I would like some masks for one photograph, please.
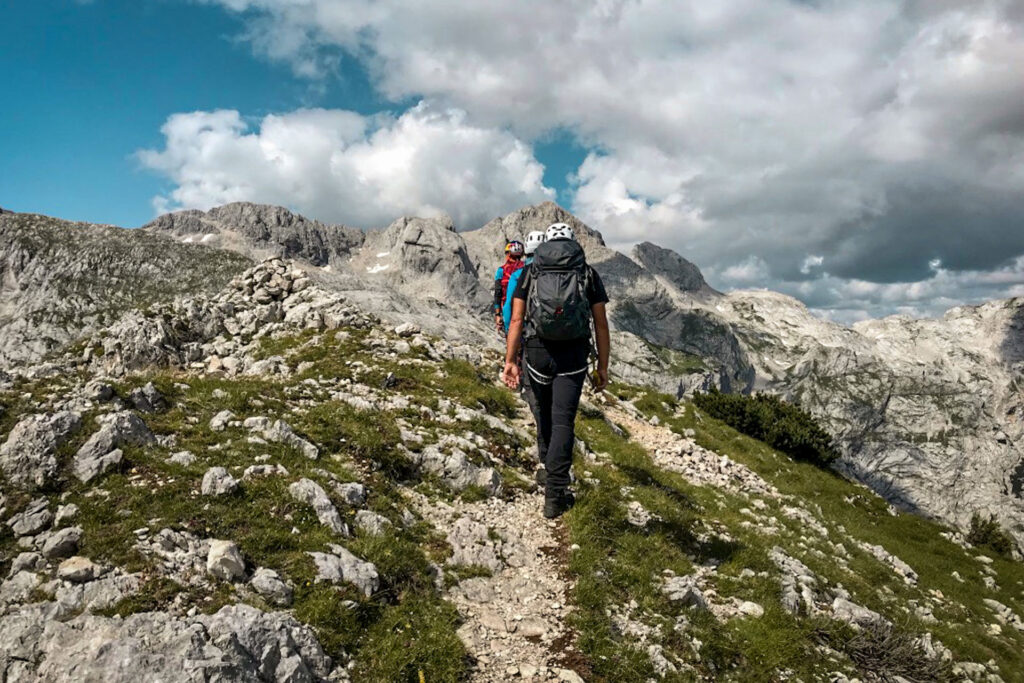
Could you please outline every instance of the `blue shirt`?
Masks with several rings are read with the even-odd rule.
[[[517,270],[511,274],[508,283],[507,294],[502,310],[502,314],[504,327],[507,333],[510,325],[513,295],[516,290],[520,276],[532,262],[533,258],[531,255],[525,258],[525,266]]]

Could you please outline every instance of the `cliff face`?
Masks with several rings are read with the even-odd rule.
[[[570,222],[608,288],[615,346],[614,370],[624,379],[678,394],[715,385],[729,391],[769,390],[796,401],[825,421],[843,448],[842,469],[901,506],[962,525],[976,512],[994,513],[1024,539],[1024,440],[1022,387],[1024,302],[1020,299],[952,310],[941,319],[920,321],[897,317],[844,327],[814,317],[797,300],[767,291],[720,293],[708,287],[698,268],[674,252],[644,242],[629,257],[606,247],[601,235],[550,201],[497,218],[478,230],[458,234],[447,219],[401,218],[385,229],[366,233],[309,220],[278,207],[236,203],[207,212],[189,211],[163,216],[138,232],[12,214],[3,215],[2,357],[9,361],[35,359],[82,333],[108,323],[126,309],[223,283],[246,262],[229,250],[251,259],[272,255],[294,258],[314,281],[397,323],[410,322],[456,343],[496,346],[487,311],[493,274],[505,241],[555,222]]]

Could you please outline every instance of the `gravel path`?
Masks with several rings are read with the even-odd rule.
[[[454,603],[465,620],[457,633],[476,662],[469,680],[481,682],[516,680],[577,682],[583,680],[563,662],[574,657],[573,634],[563,622],[573,608],[565,603],[572,584],[567,582],[564,569],[565,545],[557,538],[562,522],[544,520],[541,511],[544,497],[539,493],[520,494],[513,500],[490,499],[475,503],[456,501],[451,505],[421,498],[413,502],[422,514],[446,535],[455,552],[448,565],[480,566],[489,568],[492,575],[467,578],[448,590],[447,597]]]

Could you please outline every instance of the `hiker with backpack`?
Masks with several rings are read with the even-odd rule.
[[[536,417],[541,460],[546,470],[544,517],[555,518],[571,508],[575,500],[569,488],[574,440],[574,423],[588,367],[588,359],[591,349],[591,323],[597,348],[597,368],[593,379],[596,390],[607,387],[610,343],[605,306],[608,298],[600,276],[586,261],[582,247],[576,242],[571,227],[564,223],[554,223],[547,229],[545,242],[537,247],[531,265],[519,276],[513,298],[502,379],[511,388],[517,388],[526,377],[537,406]],[[525,346],[523,368],[519,368],[520,342]]]
[[[508,332],[502,313],[507,297],[509,280],[513,274],[521,270],[525,264],[523,259],[525,248],[523,244],[517,240],[512,240],[506,244],[504,252],[506,256],[504,263],[496,269],[494,281],[494,304],[493,309],[496,329],[501,333]]]

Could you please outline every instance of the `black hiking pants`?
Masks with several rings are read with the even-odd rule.
[[[541,439],[541,433],[539,427],[540,421],[537,400],[531,385],[530,379],[530,375],[526,368],[525,361],[525,344],[521,351],[520,358],[521,377],[520,388],[521,395],[528,405],[536,425],[538,425],[537,434],[537,454],[538,460],[541,465],[545,465],[543,453],[545,448]]]
[[[526,344],[526,372],[529,376],[529,386],[535,399],[539,454],[547,472],[546,493],[562,492],[569,486],[574,442],[574,423],[586,375],[589,345],[586,339],[566,342],[553,342],[532,338]]]

